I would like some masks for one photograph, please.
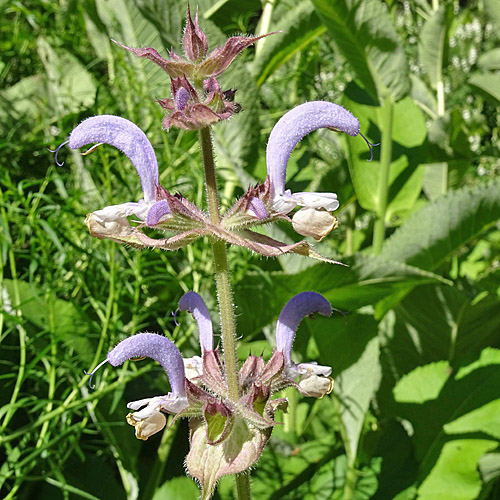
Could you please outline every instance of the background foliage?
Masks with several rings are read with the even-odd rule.
[[[238,247],[230,250],[242,356],[260,350],[270,355],[274,321],[289,297],[306,289],[322,292],[339,311],[331,318],[303,322],[294,347],[297,356],[334,367],[335,393],[316,402],[290,393],[290,405],[251,477],[255,499],[387,499],[456,500],[500,498],[500,190],[499,173],[500,5],[498,0],[461,1],[273,0],[262,6],[260,0],[199,0],[201,23],[213,46],[235,32],[254,33],[283,30],[245,52],[223,78],[224,88],[236,88],[243,112],[213,129],[219,171],[228,205],[250,184],[265,178],[265,144],[273,124],[288,109],[307,100],[326,99],[344,104],[360,119],[362,132],[373,142],[383,141],[371,164],[364,141],[321,130],[305,138],[294,151],[287,171],[290,189],[338,192],[340,228],[315,248],[325,255],[339,258],[350,267],[315,264],[297,256],[268,261]],[[135,58],[110,42],[110,37],[132,46],[179,49],[185,12],[185,1],[129,0],[0,1],[1,46],[0,57],[0,229],[1,233],[0,316],[0,489],[3,497],[25,499],[195,499],[198,488],[184,475],[183,462],[187,449],[187,424],[183,421],[143,444],[125,422],[125,402],[168,391],[167,379],[155,362],[143,361],[100,371],[95,392],[89,390],[82,370],[92,368],[118,340],[140,331],[165,331],[187,355],[198,354],[193,322],[181,314],[177,324],[171,314],[184,291],[200,292],[214,312],[216,307],[206,242],[198,242],[179,252],[138,251],[90,238],[83,223],[86,212],[139,197],[137,177],[125,156],[106,146],[84,159],[68,149],[60,151],[66,165],[57,168],[47,148],[58,146],[81,119],[100,113],[122,115],[145,129],[159,156],[162,184],[202,205],[204,187],[196,133],[160,130],[162,113],[154,99],[169,96],[168,79],[157,66]],[[233,480],[222,480],[216,498],[233,499]],[[268,230],[290,240],[297,236],[280,226]]]

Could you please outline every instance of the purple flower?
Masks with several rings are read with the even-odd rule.
[[[140,178],[144,198],[136,202],[127,202],[117,205],[113,205],[94,212],[87,218],[87,223],[94,234],[99,237],[119,236],[128,237],[132,230],[126,217],[133,215],[146,224],[153,225],[170,212],[167,200],[157,200],[157,193],[159,186],[158,164],[152,145],[142,130],[130,121],[124,118],[112,115],[101,115],[86,119],[71,132],[69,139],[70,148],[77,149],[83,146],[94,143],[103,144],[110,144],[126,154],[134,166]],[[96,145],[87,152],[93,151]]]
[[[105,363],[109,363],[115,367],[132,358],[141,357],[149,357],[160,363],[168,375],[172,391],[166,395],[134,401],[127,404],[128,409],[137,410],[127,416],[127,422],[135,427],[136,437],[145,440],[153,434],[163,429],[166,423],[166,419],[162,412],[177,413],[188,406],[186,394],[184,365],[182,357],[174,343],[164,336],[152,333],[141,333],[132,336],[122,341],[108,353],[106,360],[99,364],[90,374],[90,382],[95,372]]]
[[[296,145],[303,137],[311,132],[320,128],[331,128],[337,131],[345,132],[352,136],[358,135],[360,126],[358,120],[348,111],[341,106],[333,103],[322,101],[314,101],[305,103],[294,108],[281,117],[272,130],[270,135],[266,153],[267,170],[271,183],[271,189],[273,197],[273,207],[276,211],[287,213],[298,205],[310,208],[323,208],[329,211],[337,210],[339,204],[335,193],[325,193],[305,192],[293,193],[289,190],[285,190],[286,169],[289,158]]]
[[[283,115],[271,131],[266,153],[268,176],[270,180],[271,202],[271,211],[287,214],[297,206],[303,207],[293,217],[294,228],[299,234],[308,235],[320,240],[337,227],[336,218],[330,213],[338,208],[339,204],[336,193],[320,192],[304,192],[292,193],[289,189],[285,189],[286,169],[289,158],[296,145],[303,137],[311,132],[320,128],[328,128],[338,132],[345,132],[352,136],[361,135],[365,140],[371,149],[371,145],[361,133],[359,121],[346,109],[336,104],[323,101],[312,101],[300,105]]]
[[[309,395],[320,397],[330,392],[333,387],[333,380],[328,378],[332,371],[331,367],[323,366],[313,362],[295,364],[291,357],[295,333],[302,319],[317,312],[325,316],[330,316],[332,311],[330,304],[322,295],[314,292],[303,292],[293,297],[284,307],[278,319],[276,330],[276,347],[278,351],[283,353],[285,364],[285,373],[292,379],[300,376],[299,386],[301,390]]]

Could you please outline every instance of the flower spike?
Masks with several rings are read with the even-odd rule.
[[[194,317],[197,322],[199,331],[199,338],[202,354],[206,351],[213,351],[213,331],[211,318],[207,307],[201,296],[195,292],[191,291],[185,294],[179,301],[179,309],[183,311],[187,311],[193,314]]]

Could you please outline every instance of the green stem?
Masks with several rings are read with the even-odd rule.
[[[242,474],[236,475],[235,480],[236,478],[236,482],[237,498],[239,500],[251,500],[250,477],[246,472]]]
[[[381,142],[381,151],[380,174],[377,189],[377,198],[378,202],[377,219],[374,226],[373,245],[373,250],[375,254],[379,254],[381,250],[385,237],[385,220],[388,203],[389,178],[392,154],[392,138],[393,126],[394,104],[391,97],[387,96],[384,101],[381,110],[381,127],[382,131]]]
[[[233,301],[226,247],[226,243],[220,240],[212,239],[211,243],[212,247],[216,282],[220,313],[225,366],[230,398],[236,402],[239,398],[238,366],[236,348],[236,325],[233,307]],[[212,223],[217,225],[221,222],[219,207],[212,142],[209,128],[205,128],[199,131],[205,172],[207,198],[210,217]]]
[[[233,298],[226,246],[225,242],[212,238],[211,243],[220,316],[225,369],[228,386],[229,398],[236,402],[240,396],[240,391],[238,377],[238,363],[236,345],[236,324],[233,306]],[[212,143],[209,127],[200,130],[200,139],[204,166],[208,207],[211,223],[218,226],[221,222]],[[251,500],[249,474],[242,474],[235,477],[238,500]]]

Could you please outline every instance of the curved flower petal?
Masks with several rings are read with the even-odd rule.
[[[329,211],[334,210],[339,206],[334,193],[303,193],[291,194],[290,191],[285,191],[286,169],[289,158],[296,145],[303,137],[311,132],[320,128],[331,128],[338,131],[345,132],[352,136],[358,135],[360,128],[359,121],[347,110],[341,106],[333,103],[322,101],[311,101],[298,106],[285,114],[274,127],[270,135],[266,153],[267,170],[270,178],[274,201],[273,208],[278,211],[286,213],[290,211],[297,205],[313,208],[324,208]]]
[[[150,203],[155,201],[155,193],[156,187],[159,183],[157,160],[152,145],[142,130],[132,122],[124,118],[112,115],[102,115],[86,119],[71,132],[69,140],[69,148],[76,149],[92,143],[104,143],[112,145],[127,155],[134,165],[140,178],[145,202]]]
[[[150,333],[141,333],[132,336],[122,341],[113,349],[108,353],[107,360],[111,365],[116,367],[129,359],[136,357],[148,357],[153,359],[159,363],[165,370],[169,378],[172,390],[172,396],[175,398],[186,398],[185,383],[185,375],[183,359],[175,344],[166,337],[161,335]]]
[[[187,311],[193,314],[194,317],[197,322],[199,330],[199,339],[202,352],[213,350],[213,331],[211,318],[207,307],[201,296],[195,292],[191,291],[185,294],[179,301],[179,309],[183,311]]]
[[[292,346],[297,328],[304,317],[315,313],[319,313],[325,316],[330,316],[332,310],[330,304],[321,294],[314,292],[304,292],[295,296],[287,302],[279,316],[276,329],[276,347],[278,351],[282,352],[284,357],[287,368],[291,376],[311,374],[323,374],[325,368],[317,364],[314,370],[311,363],[304,363],[296,366],[291,359]]]

